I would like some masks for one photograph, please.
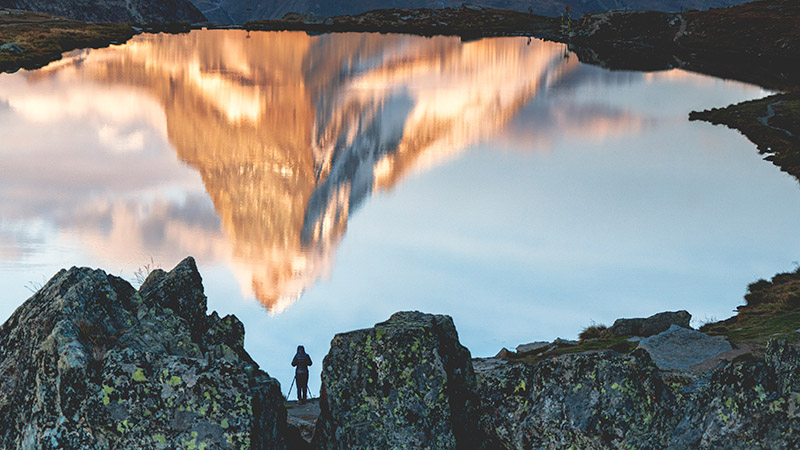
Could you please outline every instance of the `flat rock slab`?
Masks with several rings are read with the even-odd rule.
[[[495,370],[508,365],[510,362],[504,359],[494,358],[476,358],[472,360],[472,362],[474,371],[477,376],[483,376],[491,373]]]
[[[5,52],[17,54],[21,54],[25,51],[18,45],[14,43],[6,43],[1,45],[0,46],[0,52]]]
[[[541,349],[549,346],[553,343],[544,341],[538,341],[519,345],[515,348],[517,353],[524,353],[533,351]]]
[[[661,370],[687,370],[692,366],[715,357],[721,354],[732,350],[731,344],[723,338],[709,336],[701,332],[680,327],[681,326],[673,325],[667,330],[659,334],[639,340],[639,347],[647,351],[655,364]]]
[[[287,423],[296,427],[300,430],[301,435],[303,439],[310,443],[313,436],[314,428],[320,413],[319,398],[317,398],[307,400],[304,404],[300,404],[296,401],[289,401],[285,403],[287,411]]]

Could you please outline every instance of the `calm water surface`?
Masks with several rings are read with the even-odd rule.
[[[137,269],[149,264],[169,269],[188,254],[197,257],[211,309],[236,314],[246,325],[246,346],[263,368],[288,386],[293,373],[289,363],[297,344],[304,344],[316,361],[310,389],[319,393],[319,366],[335,332],[370,326],[399,310],[413,309],[453,315],[463,343],[478,357],[533,340],[574,337],[586,324],[686,308],[698,319],[729,317],[750,281],[789,269],[799,257],[800,193],[797,182],[761,160],[752,144],[733,131],[687,120],[688,112],[764,96],[761,88],[677,71],[654,73],[612,72],[581,64],[560,45],[522,38],[487,39],[462,44],[457,38],[362,34],[247,33],[238,31],[196,31],[184,36],[144,35],[109,49],[75,52],[39,71],[0,75],[0,314],[2,321],[58,269],[75,265],[99,267],[135,282]]]

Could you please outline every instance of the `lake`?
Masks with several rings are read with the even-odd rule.
[[[699,322],[731,316],[751,281],[795,268],[800,251],[795,225],[800,222],[800,192],[797,181],[761,159],[752,143],[730,129],[687,120],[689,112],[766,96],[760,87],[675,70],[653,73],[610,71],[581,63],[561,44],[515,37],[462,42],[458,38],[348,33],[311,36],[302,32],[202,31],[179,35],[141,35],[118,47],[74,52],[40,70],[0,75],[0,318],[4,319],[61,267],[96,266],[135,283],[153,267],[170,269],[188,254],[197,259],[212,310],[236,315],[245,323],[247,351],[288,390],[294,372],[289,365],[297,344],[304,344],[313,359],[310,389],[319,393],[319,368],[334,333],[370,326],[403,309],[452,315],[464,345],[476,356],[489,356],[527,341],[573,338],[587,325],[687,308]]]

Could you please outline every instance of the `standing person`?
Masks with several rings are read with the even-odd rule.
[[[311,358],[305,351],[304,346],[300,345],[297,348],[297,352],[293,359],[291,364],[296,367],[296,373],[295,378],[297,385],[297,393],[298,403],[303,404],[307,399],[307,386],[309,375],[308,365],[309,366],[313,365]]]

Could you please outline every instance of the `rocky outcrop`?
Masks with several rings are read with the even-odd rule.
[[[460,343],[451,317],[401,311],[373,328],[335,335],[330,350],[323,363],[322,375],[323,389],[320,418],[317,423],[313,444],[317,449],[366,449],[377,448],[458,449],[473,448],[479,441],[477,434],[477,400],[475,396],[475,379],[469,352]]]
[[[619,336],[637,336],[648,337],[660,333],[669,329],[673,324],[685,328],[690,328],[689,323],[691,319],[691,314],[684,310],[673,312],[662,312],[646,318],[617,319],[614,323],[608,330],[612,335]]]
[[[194,260],[188,257],[169,273],[160,270],[152,272],[138,292],[122,279],[88,267],[62,270],[17,310],[0,330],[0,448],[13,449],[227,448],[281,449],[291,445],[279,383],[259,369],[243,348],[244,326],[233,316],[206,315],[206,300]]]
[[[461,345],[451,317],[403,311],[372,328],[336,335],[322,366],[323,390],[312,445],[320,449],[408,448],[487,449],[620,449],[624,448],[719,449],[800,448],[800,350],[784,342],[771,341],[762,355],[722,364],[708,373],[660,370],[658,353],[646,345],[626,355],[613,350],[577,352],[583,343],[569,347],[576,352],[527,362],[494,358],[471,361],[469,351]],[[206,300],[194,260],[187,258],[171,271],[153,271],[138,291],[120,278],[87,268],[63,269],[0,326],[0,449],[97,449],[138,448],[290,449],[307,447],[297,429],[288,426],[279,383],[260,370],[243,348],[244,328],[234,316],[206,315]],[[677,327],[641,341],[646,344],[683,336],[673,349],[695,350],[698,332]],[[753,284],[751,293],[795,284],[796,272]],[[785,291],[787,302],[794,302],[796,290]]]
[[[555,449],[570,448],[599,449],[640,448],[689,449],[791,449],[800,446],[800,353],[795,347],[774,341],[768,346],[764,359],[724,364],[708,375],[697,378],[660,373],[645,352],[640,349],[629,355],[622,355],[612,351],[566,355],[532,365],[495,359],[475,361],[475,366],[482,405],[481,427],[485,431],[487,447],[520,449],[537,448]]]
[[[697,383],[687,386],[678,392],[690,396],[681,411],[681,419],[671,434],[669,449],[800,449],[800,353],[797,348],[774,340],[768,345],[764,359],[726,364],[712,373],[705,384]],[[691,390],[701,385],[696,393]]]
[[[153,24],[158,23],[185,22],[198,22],[206,20],[204,15],[187,0],[54,0],[0,0],[0,7],[45,13],[88,22],[125,22]]]
[[[639,350],[627,356],[611,351],[567,355],[542,361],[533,366],[525,363],[493,360],[475,363],[482,406],[481,427],[491,448],[509,448],[522,449],[535,448],[558,449],[575,448],[592,449],[615,448],[666,448],[667,432],[676,421],[673,396],[665,386],[657,369],[643,351]]]
[[[325,393],[314,439],[315,448],[463,448],[506,449],[620,449],[624,448],[717,449],[799,448],[800,440],[800,352],[793,346],[772,341],[763,358],[725,363],[710,373],[660,371],[644,348],[625,355],[612,350],[584,352],[546,358],[533,363],[495,358],[473,360],[474,367],[462,358],[468,353],[459,343],[450,317],[400,312],[374,328],[337,335],[323,364],[323,381]],[[476,423],[474,401],[475,392],[479,399]],[[671,332],[696,332],[675,326]]]

